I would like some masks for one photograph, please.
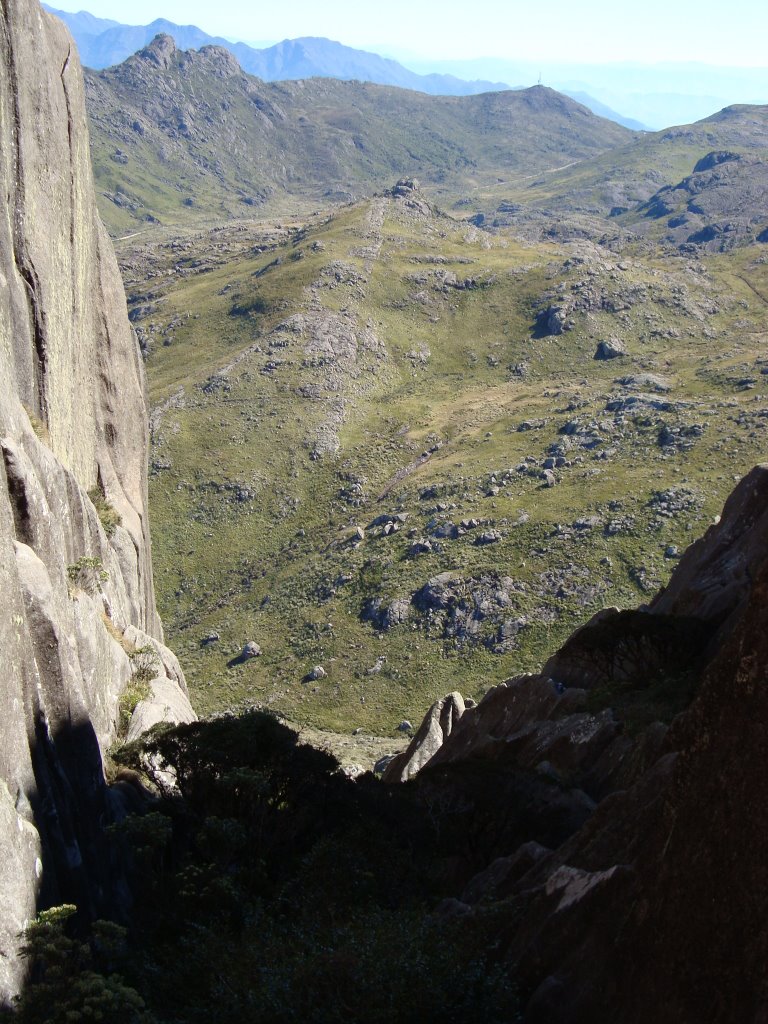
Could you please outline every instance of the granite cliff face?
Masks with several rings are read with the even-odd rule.
[[[3,597],[0,638],[4,661],[0,701],[0,994],[15,990],[21,971],[14,954],[18,934],[39,906],[68,900],[96,913],[120,898],[120,880],[101,849],[100,827],[120,813],[120,797],[103,782],[102,753],[115,738],[120,696],[134,674],[130,651],[152,644],[158,666],[149,697],[136,708],[140,722],[193,719],[181,669],[164,645],[154,599],[146,505],[147,422],[141,357],[127,318],[124,295],[113,252],[95,209],[81,71],[69,33],[33,0],[2,0],[0,7],[0,177],[4,200],[0,222],[0,586]]]

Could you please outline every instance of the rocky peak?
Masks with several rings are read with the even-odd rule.
[[[205,59],[213,71],[221,77],[230,77],[243,74],[242,70],[238,61],[234,55],[228,50],[223,47],[214,45],[203,46],[198,52],[200,57]]]
[[[431,216],[435,211],[422,192],[419,180],[414,178],[405,177],[398,180],[394,186],[386,194],[410,211],[425,217]]]
[[[693,169],[694,173],[706,171],[726,162],[736,161],[741,159],[741,155],[737,153],[729,151],[714,151],[701,158],[695,165]]]
[[[137,56],[153,63],[159,67],[165,69],[170,68],[175,58],[178,51],[174,40],[170,35],[163,33],[158,33],[153,39],[144,49],[140,50]]]
[[[395,185],[391,190],[391,195],[396,198],[411,198],[416,194],[421,194],[421,189],[420,182],[414,178],[402,178],[397,181]]]

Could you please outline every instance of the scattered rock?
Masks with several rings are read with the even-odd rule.
[[[618,339],[614,338],[607,340],[599,341],[594,357],[597,360],[610,360],[622,356],[626,354],[626,350],[622,342]]]
[[[430,553],[433,549],[432,543],[427,539],[422,538],[422,539],[417,540],[412,544],[410,546],[407,553],[409,557],[416,557],[420,555]]]
[[[482,533],[475,538],[474,544],[478,546],[484,546],[500,542],[503,538],[501,533],[496,530],[489,530]]]
[[[591,516],[589,517],[582,517],[574,521],[573,528],[579,531],[588,531],[599,527],[601,522],[598,516]]]
[[[398,597],[386,606],[381,597],[375,597],[365,602],[361,616],[364,621],[371,621],[378,630],[387,630],[407,622],[411,613],[411,597]]]
[[[668,379],[660,375],[649,373],[639,373],[618,378],[616,382],[626,389],[634,391],[642,391],[646,390],[655,391],[659,393],[664,393],[671,390],[671,384]]]
[[[540,313],[537,318],[537,330],[540,336],[558,336],[572,328],[573,324],[569,319],[570,307],[559,305],[553,305],[548,307]]]

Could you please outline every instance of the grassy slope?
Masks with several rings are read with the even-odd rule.
[[[704,529],[739,475],[763,456],[766,392],[757,362],[764,350],[768,270],[755,249],[707,260],[700,267],[626,251],[619,258],[590,246],[531,246],[421,215],[390,199],[357,205],[289,241],[282,251],[253,254],[256,236],[243,231],[208,273],[174,274],[152,318],[158,327],[179,319],[168,345],[156,344],[148,364],[153,405],[177,395],[156,429],[151,494],[158,592],[169,637],[185,666],[197,706],[203,712],[255,701],[274,706],[299,722],[343,731],[355,726],[386,734],[404,717],[418,719],[429,701],[455,687],[474,695],[514,672],[535,667],[590,612],[607,604],[634,605],[665,580],[673,563],[663,555],[669,543],[684,546]],[[516,581],[510,614],[529,620],[513,652],[499,655],[478,643],[462,646],[423,625],[404,624],[382,635],[358,616],[365,597],[408,595],[444,569],[465,577],[496,573]],[[369,530],[361,546],[349,543],[353,528],[396,509],[410,513],[407,527],[424,537],[429,520],[478,516],[502,532],[501,543],[477,548],[471,532],[431,553],[409,559],[407,529],[387,539]],[[536,300],[562,282],[566,295],[594,287],[608,295],[636,289],[642,297],[623,312],[577,312],[568,334],[536,339],[532,330]],[[555,489],[542,488],[540,477],[504,473],[527,457],[541,460],[572,418],[594,423],[604,443],[568,453],[583,460],[561,471]],[[641,371],[661,373],[672,382],[672,412],[640,410],[617,421],[604,410],[620,375]],[[337,338],[351,322],[359,344],[355,357],[323,360],[312,348],[311,331],[274,330],[295,312],[322,317],[343,311],[329,333]],[[667,519],[647,505],[654,491],[683,486],[695,496],[690,507]],[[703,426],[689,451],[671,453],[656,442],[662,424]],[[606,363],[592,359],[597,339],[619,335],[629,355]],[[477,290],[436,289],[436,269],[486,282]],[[198,385],[255,345],[227,374],[227,387],[204,393]],[[263,645],[262,658],[227,668],[248,638]],[[328,450],[329,428],[343,403],[338,452]],[[590,514],[600,519],[592,530],[556,530]],[[635,520],[614,537],[604,533],[608,521],[629,517]],[[301,682],[315,663],[329,673],[319,682]],[[439,437],[444,446],[423,463],[418,456]],[[539,429],[520,433],[521,420],[543,418]],[[261,313],[229,315],[257,299]],[[214,629],[220,642],[201,648],[200,639]],[[493,473],[501,487],[497,496],[485,497]],[[416,463],[416,469],[398,482],[397,472]],[[434,485],[438,498],[418,497]],[[206,251],[200,236],[190,253]],[[509,368],[526,363],[522,379]],[[758,383],[740,391],[746,376]],[[368,674],[383,655],[381,672]]]
[[[472,196],[473,205],[490,216],[502,202],[569,212],[580,211],[605,215],[615,207],[631,207],[645,201],[663,185],[676,183],[689,174],[698,160],[712,151],[725,149],[765,156],[768,152],[768,106],[732,107],[695,124],[642,135],[604,155],[598,155],[553,173],[512,176],[509,180],[478,188]],[[618,223],[632,223],[632,214],[625,218],[619,218]]]

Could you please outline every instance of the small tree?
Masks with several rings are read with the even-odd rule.
[[[79,1022],[102,1022],[112,1024],[155,1024],[155,1018],[147,1012],[142,997],[115,972],[115,966],[124,956],[126,930],[110,922],[100,921],[93,925],[89,942],[81,941],[68,934],[77,907],[65,905],[42,912],[26,930],[22,953],[30,962],[31,981],[15,1002],[13,1019],[20,1024],[75,1024]]]

